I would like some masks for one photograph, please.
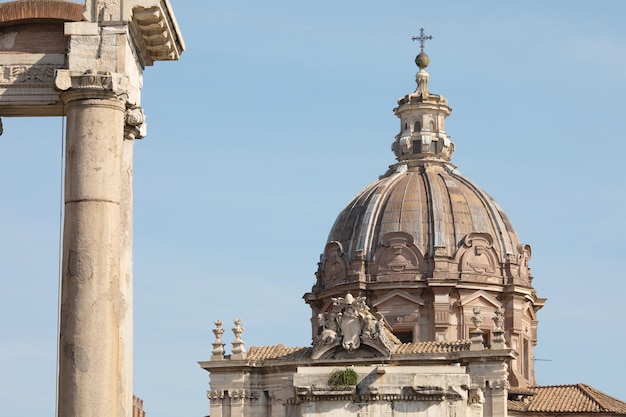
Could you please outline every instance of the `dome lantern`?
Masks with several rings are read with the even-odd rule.
[[[447,100],[442,96],[430,93],[428,89],[429,74],[424,70],[430,63],[430,58],[424,51],[424,41],[432,39],[432,36],[425,36],[423,27],[418,37],[412,37],[412,41],[420,41],[420,52],[416,57],[415,62],[419,69],[416,75],[417,89],[412,93],[406,95],[398,100],[398,107],[393,110],[396,115],[400,119],[401,127],[392,145],[392,149],[398,161],[426,160],[448,162],[454,149],[454,145],[445,131],[445,118],[451,113],[451,108],[447,106]]]

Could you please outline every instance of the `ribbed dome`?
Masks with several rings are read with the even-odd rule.
[[[410,235],[423,256],[443,255],[453,257],[463,245],[464,238],[470,234],[488,234],[493,239],[492,244],[500,263],[521,256],[519,240],[508,218],[497,203],[486,193],[460,174],[449,164],[423,164],[413,167],[402,164],[393,167],[392,171],[360,192],[340,213],[331,230],[327,243],[339,242],[350,262],[354,254],[361,252],[364,259],[371,259],[384,240],[384,236],[392,232],[404,232]]]
[[[445,129],[445,119],[452,112],[445,98],[428,90],[429,76],[422,65],[416,76],[417,86],[416,91],[400,98],[394,112],[400,120],[400,130],[391,146],[398,162],[382,177],[359,193],[340,213],[330,232],[317,275],[318,279],[314,292],[324,292],[322,298],[328,299],[334,288],[343,289],[348,282],[361,281],[363,289],[371,290],[380,282],[405,282],[427,279],[457,280],[504,286],[515,281],[530,286],[527,262],[530,257],[530,247],[521,245],[510,221],[498,204],[486,193],[457,172],[450,160],[455,147]]]

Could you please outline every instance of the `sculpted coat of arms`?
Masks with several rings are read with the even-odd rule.
[[[333,311],[324,313],[318,315],[318,320],[320,331],[314,342],[314,348],[319,351],[335,346],[341,346],[347,351],[352,353],[356,351],[364,344],[368,345],[381,353],[390,353],[398,342],[396,338],[391,332],[391,328],[381,313],[372,314],[366,303],[366,297],[353,297],[350,293],[343,297],[333,298]]]

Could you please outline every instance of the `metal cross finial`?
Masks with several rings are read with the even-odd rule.
[[[425,41],[428,40],[432,40],[433,38],[431,35],[427,36],[425,36],[423,28],[420,28],[420,35],[418,36],[414,36],[411,38],[413,42],[414,41],[419,40],[420,44],[420,52],[424,52]]]

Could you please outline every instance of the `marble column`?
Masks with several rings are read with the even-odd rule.
[[[65,218],[63,240],[62,287],[59,364],[58,417],[99,416],[132,416],[132,274],[128,274],[132,267],[131,246],[132,236],[128,230],[129,220],[132,216],[128,198],[130,187],[127,176],[123,178],[122,171],[129,168],[129,149],[125,150],[124,135],[126,105],[122,95],[114,91],[110,74],[89,73],[79,77],[71,83],[77,85],[62,93],[67,121],[65,183]]]

